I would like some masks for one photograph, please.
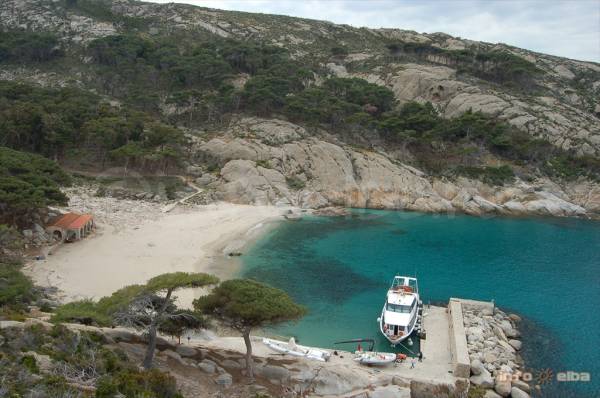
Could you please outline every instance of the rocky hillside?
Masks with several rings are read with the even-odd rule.
[[[22,32],[47,32],[55,41],[45,52],[26,56],[10,51],[10,42],[0,65],[0,79],[26,82],[51,88],[68,87],[94,93],[114,107],[131,106],[183,131],[187,138],[179,168],[220,199],[243,203],[283,203],[315,208],[337,205],[357,207],[407,209],[443,212],[596,216],[600,213],[599,159],[600,155],[600,64],[540,54],[506,45],[477,42],[442,34],[425,34],[395,29],[369,29],[289,17],[215,10],[178,4],[161,5],[124,0],[102,1],[76,0],[4,0],[0,6],[0,27],[23,41]],[[354,83],[340,95],[339,86],[351,81],[354,77],[387,89],[383,92]],[[357,101],[352,90],[368,92]],[[393,93],[393,103],[384,99],[387,92]],[[67,161],[63,152],[53,157]],[[461,133],[448,134],[458,125]]]

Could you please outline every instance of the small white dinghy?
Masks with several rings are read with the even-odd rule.
[[[264,338],[262,340],[265,345],[271,349],[279,353],[320,361],[328,361],[330,357],[330,353],[326,351],[304,346],[297,345],[293,336],[286,344],[286,342]]]
[[[361,364],[370,365],[386,365],[392,363],[396,360],[397,356],[396,354],[392,353],[373,352],[367,351],[365,352],[361,351],[357,351],[354,360]]]

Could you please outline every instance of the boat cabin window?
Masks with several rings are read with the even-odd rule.
[[[388,303],[386,307],[387,311],[395,312],[400,313],[411,313],[414,308],[416,305],[416,301],[417,300],[413,301],[412,305],[404,305]]]
[[[388,303],[387,306],[387,310],[392,312],[403,313],[410,313],[411,311],[411,306],[394,304]]]

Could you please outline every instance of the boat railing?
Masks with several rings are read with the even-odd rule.
[[[418,293],[418,283],[416,278],[400,276],[395,276],[390,289],[395,292],[414,293]]]

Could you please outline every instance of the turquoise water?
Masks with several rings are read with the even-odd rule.
[[[362,337],[376,337],[378,349],[389,350],[389,346],[379,334],[376,319],[380,312],[386,290],[394,273],[418,275],[423,302],[446,302],[450,296],[495,301],[500,308],[522,315],[526,365],[536,372],[540,370],[591,372],[592,383],[551,383],[544,388],[544,396],[593,396],[599,391],[600,357],[600,223],[566,219],[520,219],[435,215],[407,212],[356,210],[351,216],[339,218],[309,217],[297,222],[284,222],[254,245],[244,257],[243,275],[269,283],[285,290],[298,301],[309,308],[310,314],[300,322],[275,329],[278,334],[296,336],[301,343],[332,347],[334,341]]]

